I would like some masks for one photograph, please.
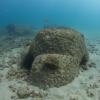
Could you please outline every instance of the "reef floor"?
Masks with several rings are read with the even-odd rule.
[[[27,36],[16,37],[3,35],[0,38],[0,100],[100,100],[100,40],[91,41],[89,40],[88,39],[87,43],[90,59],[88,63],[88,68],[83,70],[84,69],[80,69],[80,73],[79,76],[74,79],[74,81],[67,85],[63,86],[59,88],[52,88],[45,90],[40,89],[31,84],[31,79],[28,71],[20,68],[20,63],[22,55],[23,52],[26,47],[27,46],[29,45],[32,39],[32,37],[31,35]]]

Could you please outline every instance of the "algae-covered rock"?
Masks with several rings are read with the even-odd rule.
[[[79,68],[84,65],[85,65],[88,60],[88,55],[87,48],[86,48],[84,36],[78,32],[72,29],[66,28],[53,28],[51,29],[46,29],[39,32],[38,32],[31,45],[29,51],[24,60],[24,66],[26,65],[27,68],[31,68],[32,77],[35,85],[45,88],[50,87],[54,87],[54,86],[58,87],[69,83],[70,82],[77,76],[79,72]]]
[[[74,77],[78,75],[79,67],[78,63],[77,58],[71,57],[73,56],[69,56],[58,54],[42,54],[44,55],[40,55],[36,57],[32,65],[32,71],[33,77],[32,77],[34,80],[34,84],[37,85],[42,88],[55,87],[53,86],[58,87],[64,85],[70,82],[74,79]]]
[[[19,98],[27,98],[30,94],[29,88],[25,86],[21,87],[19,87],[17,91],[17,94]]]

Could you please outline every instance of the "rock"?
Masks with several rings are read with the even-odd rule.
[[[72,81],[73,78],[74,80],[74,76],[77,76],[78,72],[76,71],[78,71],[78,67],[75,66],[79,66],[77,62],[75,61],[77,61],[76,58],[75,58],[71,56],[62,55],[58,54],[43,54],[45,55],[40,55],[36,57],[32,66],[35,66],[33,67],[32,67],[32,71],[35,71],[31,73],[33,74],[33,75],[32,79],[33,78],[35,82],[34,84],[39,86],[43,88],[50,87],[52,87],[52,85],[58,87],[60,86],[58,85],[62,85],[67,84],[67,83]],[[69,62],[72,61],[71,63]],[[65,67],[68,66],[67,68]],[[70,67],[71,65],[71,69]],[[74,70],[75,68],[76,70]]]
[[[78,75],[80,67],[81,67],[85,66],[89,58],[88,55],[87,48],[86,48],[84,36],[78,32],[72,29],[68,28],[54,28],[50,29],[46,29],[37,33],[36,38],[35,36],[34,40],[30,46],[29,50],[23,62],[24,67],[25,67],[31,70],[34,85],[41,87],[41,88],[56,87],[62,86],[69,83]]]
[[[7,73],[6,77],[8,80],[12,80],[17,79],[15,80],[19,79],[26,80],[28,77],[29,76],[27,70],[26,70],[19,68],[13,68],[13,67],[9,69]]]
[[[41,97],[39,98],[43,97],[43,96],[40,91],[33,90],[30,95],[32,97]]]
[[[92,97],[96,96],[96,90],[94,89],[89,89],[85,92],[87,92],[87,96],[92,98]]]
[[[20,86],[17,90],[17,94],[19,98],[25,98],[29,97],[36,98],[44,98],[42,97],[47,96],[47,92],[44,91],[36,88],[29,87],[29,86],[25,84],[25,85]]]
[[[15,84],[13,85],[9,85],[9,88],[13,91],[11,92],[16,92],[16,89]]]
[[[24,87],[19,87],[17,91],[17,94],[19,98],[26,98],[30,96],[30,92],[28,87],[26,86],[22,86]]]
[[[79,100],[79,96],[77,95],[71,95],[69,100]]]
[[[16,100],[19,99],[15,96],[11,96],[11,98],[12,100]]]
[[[42,90],[34,90],[30,93],[32,93],[32,97],[37,97],[42,98],[48,95],[48,93]]]

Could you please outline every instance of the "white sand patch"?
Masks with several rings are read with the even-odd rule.
[[[12,84],[7,82],[8,81],[3,81],[5,82],[0,83],[0,100],[11,100],[12,93],[8,87],[9,85],[7,84]]]

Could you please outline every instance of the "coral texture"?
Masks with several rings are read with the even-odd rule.
[[[37,33],[37,34],[29,49],[29,51],[24,60],[24,67],[26,64],[26,67],[31,69],[32,76],[34,84],[42,88],[55,87],[53,86],[57,87],[62,86],[69,83],[70,82],[77,76],[79,72],[79,68],[84,65],[85,66],[88,60],[88,55],[87,48],[86,48],[84,36],[78,32],[72,29],[68,28],[53,28],[51,29],[45,29]]]

